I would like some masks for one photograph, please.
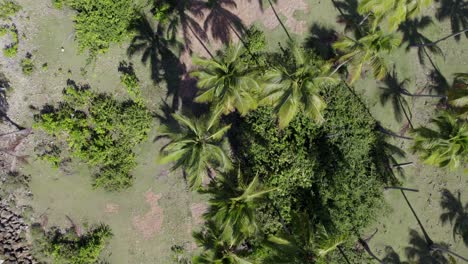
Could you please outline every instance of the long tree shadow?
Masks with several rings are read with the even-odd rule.
[[[410,263],[406,261],[402,261],[400,256],[394,250],[391,246],[386,246],[385,249],[385,255],[382,260],[383,263],[388,264],[408,264]]]
[[[407,42],[406,51],[408,51],[414,46],[418,44],[431,43],[432,41],[421,33],[419,31],[424,29],[433,24],[432,18],[428,16],[424,16],[419,18],[411,19],[406,20],[404,23],[400,24],[399,29],[403,34],[403,42]],[[434,66],[434,63],[429,55],[427,51],[428,50],[435,55],[443,55],[442,51],[436,44],[431,46],[417,46],[418,52],[418,57],[421,64],[425,65],[425,58],[427,57]]]
[[[452,33],[460,32],[462,30],[468,28],[468,2],[464,0],[438,0],[440,6],[437,8],[436,15],[437,19],[440,21],[448,19],[450,20]],[[458,42],[461,38],[461,34],[454,37]],[[468,39],[468,32],[465,32],[465,35]]]
[[[225,44],[228,44],[231,40],[231,32],[235,33],[242,41],[241,34],[244,32],[245,28],[240,18],[228,9],[231,8],[237,8],[237,3],[233,0],[208,0],[206,4],[206,8],[209,12],[205,19],[203,27],[206,33],[209,29],[214,39],[219,40]]]
[[[310,36],[306,40],[304,45],[306,48],[310,48],[314,50],[319,56],[325,60],[328,60],[335,57],[335,52],[332,45],[338,39],[338,35],[336,31],[332,28],[317,24],[313,24],[310,30]]]
[[[19,130],[23,130],[25,128],[15,122],[9,117],[7,113],[9,108],[9,104],[7,98],[7,92],[11,87],[10,88],[10,83],[8,79],[5,75],[5,74],[0,72],[0,122],[6,122],[15,127],[15,128]]]
[[[162,23],[158,23],[155,30],[150,20],[143,15],[136,25],[137,35],[133,38],[127,51],[128,56],[132,57],[137,54],[141,54],[141,60],[144,65],[150,64],[151,74],[152,80],[156,83],[164,80],[167,85],[167,92],[166,97],[173,96],[173,108],[178,109],[179,94],[179,90],[181,86],[181,79],[185,70],[177,57],[172,50],[179,54],[182,47],[180,43],[174,38],[167,38],[164,34],[165,28]]]
[[[464,206],[461,200],[461,195],[459,191],[456,196],[446,189],[442,189],[442,198],[440,204],[445,212],[439,217],[444,225],[448,222],[453,226],[453,232],[452,230],[454,241],[457,237],[461,237],[465,245],[468,246],[468,201]]]

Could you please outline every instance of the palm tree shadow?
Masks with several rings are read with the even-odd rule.
[[[325,60],[327,60],[335,57],[335,53],[332,45],[338,38],[337,32],[332,28],[317,24],[314,24],[310,29],[310,36],[307,38],[304,46],[311,49],[315,50],[318,55]]]
[[[404,261],[402,261],[400,256],[394,250],[391,246],[386,246],[385,249],[385,255],[383,259],[382,260],[383,263],[388,264],[409,264],[408,262]]]
[[[383,82],[384,86],[380,86],[379,88],[381,91],[380,98],[380,102],[383,107],[389,102],[392,104],[394,112],[395,119],[400,123],[403,119],[403,114],[411,124],[411,114],[409,105],[404,95],[407,91],[405,87],[409,80],[405,79],[402,81],[399,80],[395,67],[392,72],[387,75]]]
[[[233,0],[208,0],[206,4],[206,8],[209,12],[205,19],[203,27],[206,33],[210,28],[212,36],[216,40],[218,40],[225,44],[229,43],[231,40],[231,31],[233,31],[240,39],[240,35],[246,30],[244,26],[241,19],[239,17],[229,10],[229,8],[237,8],[237,3]]]
[[[458,235],[463,239],[464,244],[468,246],[468,202],[463,206],[461,199],[461,195],[459,191],[456,196],[446,189],[442,189],[442,198],[440,203],[445,212],[441,214],[440,219],[444,225],[448,222],[453,226],[453,238],[455,241]]]
[[[7,98],[7,92],[11,87],[10,88],[10,83],[5,74],[0,72],[0,122],[1,122],[5,121],[19,130],[23,130],[25,128],[18,124],[9,117],[7,113],[9,108],[9,104]]]
[[[410,237],[409,246],[405,248],[405,253],[408,259],[417,262],[415,263],[436,264],[446,264],[450,263],[448,259],[443,255],[441,251],[437,250],[431,250],[431,247],[427,243],[423,236],[421,236],[415,229],[410,229]],[[447,245],[441,244],[445,247],[449,247]]]
[[[434,68],[434,69],[430,71],[428,78],[428,82],[427,87],[430,91],[434,91],[439,95],[445,95],[450,87],[449,83],[445,77],[437,67]]]
[[[406,52],[410,50],[412,46],[420,44],[431,43],[432,41],[421,33],[418,31],[424,29],[433,24],[432,18],[428,16],[424,16],[420,18],[410,19],[406,20],[404,23],[400,24],[399,29],[403,34],[403,42],[407,42]],[[435,55],[443,55],[442,51],[436,44],[431,46],[425,46],[417,47],[418,51],[418,57],[421,64],[425,65],[425,61],[426,56],[434,66],[433,62],[427,51],[428,50]]]
[[[448,19],[450,20],[452,33],[458,32],[468,27],[468,2],[461,0],[437,0],[440,4],[436,11],[436,18],[440,21]],[[461,35],[457,35],[459,36],[455,36],[456,41],[459,41],[461,39]],[[468,39],[468,32],[465,32],[465,35]]]
[[[179,96],[179,90],[181,86],[181,79],[185,71],[186,70],[172,50],[175,49],[178,54],[182,50],[182,45],[174,38],[167,38],[164,34],[165,28],[162,23],[158,23],[155,30],[150,20],[143,15],[136,25],[135,28],[138,33],[132,40],[127,51],[128,56],[132,57],[137,54],[141,54],[141,60],[144,65],[150,64],[151,73],[151,77],[154,83],[165,81],[167,88],[166,98],[172,95],[173,101],[172,106],[175,110],[178,108]]]
[[[365,18],[357,11],[359,3],[357,0],[332,0],[333,4],[340,14],[339,14],[337,18],[337,22],[345,26],[345,32],[353,31],[356,37],[360,37],[361,35],[360,27],[366,25],[358,25]]]

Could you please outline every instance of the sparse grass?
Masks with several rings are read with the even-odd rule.
[[[20,11],[22,7],[14,1],[12,0],[5,0],[1,2],[0,3],[0,19],[2,20],[6,20],[10,19],[10,17],[14,15],[19,11]]]
[[[30,76],[34,71],[35,70],[35,66],[34,64],[31,56],[27,56],[23,59],[22,59],[20,64],[22,69],[23,74],[27,75],[25,76]]]
[[[15,25],[14,24],[10,27],[4,27],[2,31],[0,32],[3,34],[7,34],[8,32],[11,36],[13,40],[13,42],[5,47],[3,50],[4,56],[10,58],[14,57],[17,55],[19,39],[18,38],[18,33]]]

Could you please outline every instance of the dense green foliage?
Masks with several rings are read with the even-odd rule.
[[[99,94],[85,88],[69,87],[64,90],[64,101],[57,107],[50,107],[36,117],[35,127],[43,130],[56,138],[67,142],[69,151],[72,157],[79,158],[97,169],[93,185],[97,187],[102,187],[109,190],[118,190],[130,186],[132,178],[130,172],[136,165],[135,156],[133,149],[137,144],[146,139],[152,121],[150,113],[142,104],[131,101],[120,102],[105,94]]]
[[[377,149],[382,140],[375,130],[375,122],[370,115],[364,115],[365,109],[344,86],[326,89],[322,94],[328,105],[324,113],[325,121],[322,125],[318,125],[309,118],[299,113],[284,130],[279,130],[272,116],[272,109],[267,107],[260,108],[240,120],[232,134],[234,138],[233,145],[244,169],[258,174],[266,185],[278,188],[270,196],[272,203],[265,204],[259,212],[262,216],[262,226],[266,232],[276,232],[281,225],[277,210],[286,221],[290,220],[292,211],[303,210],[309,211],[316,224],[320,222],[327,226],[334,226],[338,231],[345,233],[365,227],[376,215],[377,210],[381,209],[383,178],[379,166]]]
[[[42,230],[34,230],[34,236],[36,244],[47,257],[51,257],[53,259],[53,263],[62,264],[93,264],[98,262],[102,252],[109,240],[113,235],[109,227],[101,224],[88,230],[85,234],[76,235],[76,230],[68,229],[63,232],[57,228],[53,228],[45,234]]]
[[[66,3],[78,12],[75,18],[76,26],[76,38],[79,44],[80,51],[89,50],[92,57],[100,53],[105,53],[109,48],[111,43],[120,43],[127,37],[134,21],[138,17],[136,9],[132,1],[124,0],[96,0],[92,1],[86,0],[67,0]]]
[[[0,2],[0,20],[3,20],[10,19],[10,17],[14,15],[19,11],[21,10],[21,6],[14,1],[10,0],[4,0]]]

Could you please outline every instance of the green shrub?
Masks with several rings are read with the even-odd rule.
[[[22,59],[20,63],[22,70],[23,74],[27,75],[28,76],[32,74],[35,69],[35,67],[32,59],[31,56],[27,56],[26,58]]]
[[[12,0],[5,0],[1,2],[0,3],[0,19],[3,20],[9,19],[10,17],[14,15],[19,11],[21,10],[21,6],[14,1]]]
[[[66,142],[72,157],[78,158],[97,169],[94,179],[93,186],[112,190],[119,190],[131,186],[132,178],[130,171],[136,166],[135,155],[132,151],[136,145],[146,139],[152,120],[150,113],[144,105],[133,101],[120,102],[105,94],[99,94],[81,87],[69,87],[64,90],[64,101],[57,107],[51,107],[36,116],[34,127],[43,130],[58,139]]]
[[[10,29],[9,31],[9,27],[5,26],[1,26],[3,27],[0,27],[0,37],[2,37],[9,33]]]
[[[113,235],[109,226],[102,224],[91,228],[85,233],[80,236],[77,235],[73,229],[69,229],[62,231],[56,227],[54,227],[46,233],[37,226],[33,226],[32,231],[36,250],[39,249],[41,255],[44,255],[53,259],[53,263],[74,264],[93,264],[98,262],[101,254],[110,239]]]
[[[121,76],[120,78],[121,82],[126,88],[127,92],[130,96],[135,102],[142,102],[141,93],[139,82],[139,79],[138,79],[131,63],[129,64],[124,61],[120,63],[119,70],[121,72]]]
[[[120,43],[129,35],[129,31],[133,23],[137,17],[137,13],[134,6],[133,1],[123,0],[96,0],[92,1],[86,0],[70,0],[66,2],[69,6],[77,11],[75,19],[76,38],[78,42],[80,51],[89,50],[92,57],[100,53],[105,53],[108,49],[111,43]]]
[[[258,173],[265,185],[278,188],[270,196],[272,202],[264,204],[259,211],[260,224],[266,233],[278,231],[281,227],[278,211],[285,220],[289,222],[292,211],[305,210],[312,216],[315,222],[336,228],[339,233],[350,233],[354,230],[359,230],[371,222],[383,205],[383,185],[386,180],[381,169],[381,163],[376,160],[378,147],[382,144],[382,139],[375,129],[375,120],[366,113],[365,109],[344,86],[329,88],[322,93],[328,105],[325,111],[325,122],[320,126],[300,113],[284,131],[278,129],[271,107],[262,107],[252,112],[232,126],[233,144],[242,168],[254,175]]]
[[[63,0],[52,0],[52,2],[53,6],[57,9],[62,9],[65,1]]]
[[[14,57],[17,55],[19,39],[18,38],[18,33],[15,25],[10,26],[12,27],[7,28],[7,29],[11,36],[13,40],[13,42],[5,47],[3,50],[4,56],[10,58]]]

